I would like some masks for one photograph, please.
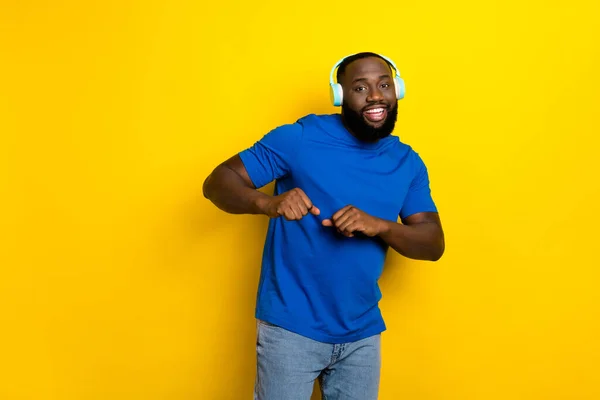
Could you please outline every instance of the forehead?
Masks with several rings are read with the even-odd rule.
[[[345,80],[350,82],[359,78],[366,78],[372,76],[378,77],[384,75],[391,75],[391,70],[387,63],[382,59],[375,57],[366,57],[368,58],[359,59],[354,61],[347,66],[344,75]]]

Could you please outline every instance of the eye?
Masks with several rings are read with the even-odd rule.
[[[361,87],[356,87],[354,90],[357,92],[363,91],[367,89],[363,86],[359,86]]]
[[[381,85],[383,89],[384,88],[389,88],[390,86],[390,84],[389,83],[385,83]]]

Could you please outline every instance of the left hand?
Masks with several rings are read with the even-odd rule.
[[[352,237],[354,236],[353,232],[360,232],[367,236],[372,237],[380,234],[385,228],[385,224],[383,220],[368,214],[351,205],[347,205],[335,213],[332,218],[323,220],[322,225],[328,227],[336,227],[340,233],[348,237]]]

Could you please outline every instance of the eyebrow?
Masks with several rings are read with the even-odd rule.
[[[367,78],[363,78],[365,77],[361,78],[357,78],[352,81],[352,85],[353,84],[360,81],[367,81]],[[391,78],[392,77],[388,74],[383,75],[379,76],[379,79]]]

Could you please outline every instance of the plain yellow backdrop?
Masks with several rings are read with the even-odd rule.
[[[0,398],[8,400],[126,400],[251,399],[254,379],[255,327],[253,313],[266,218],[223,214],[201,196],[202,181],[217,163],[257,141],[266,131],[310,113],[339,112],[328,103],[329,68],[341,57],[357,51],[378,51],[396,61],[406,82],[407,96],[400,104],[396,134],[421,154],[429,169],[433,195],[439,208],[447,237],[446,255],[437,263],[411,261],[390,253],[382,279],[382,308],[388,329],[383,336],[382,400],[600,399],[600,312],[598,242],[600,95],[600,4],[596,1],[520,1],[396,2],[326,1],[280,2],[118,1],[92,2],[4,1],[0,7],[0,227]]]

